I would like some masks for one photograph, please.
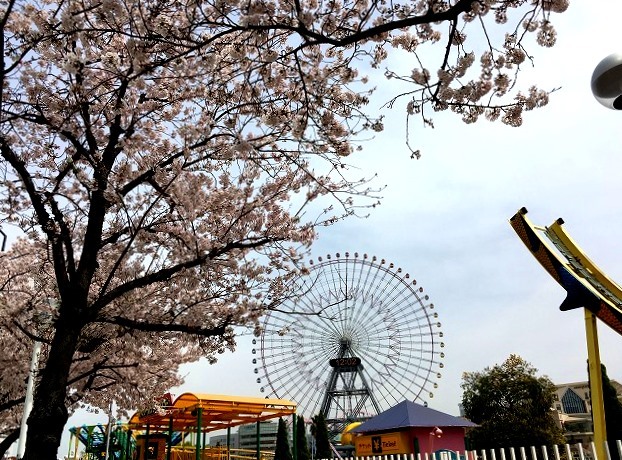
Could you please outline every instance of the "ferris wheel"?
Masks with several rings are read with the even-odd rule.
[[[436,379],[441,377],[443,351],[441,325],[428,296],[407,273],[382,259],[346,253],[310,261],[309,273],[294,280],[294,294],[265,316],[261,336],[254,341],[253,353],[260,356],[253,360],[261,391],[268,397],[291,399],[297,403],[299,412],[309,417],[322,412],[334,434],[340,432],[347,423],[368,418],[406,399],[426,404],[437,386]]]

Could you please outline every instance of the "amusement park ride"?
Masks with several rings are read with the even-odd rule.
[[[567,291],[567,296],[560,306],[561,311],[579,308],[584,308],[589,367],[592,413],[594,425],[594,441],[598,458],[605,459],[605,443],[606,437],[601,370],[596,323],[596,317],[602,321],[618,333],[622,335],[622,288],[601,271],[584,253],[566,232],[562,226],[565,222],[560,218],[548,227],[536,226],[526,217],[527,209],[522,207],[510,220],[511,225],[525,245],[536,259],[553,278]]]
[[[443,343],[437,314],[429,298],[409,275],[385,260],[347,252],[311,261],[309,273],[295,280],[294,295],[266,315],[259,343],[258,358],[253,359],[261,388],[269,397],[286,398],[296,401],[301,412],[308,417],[321,413],[325,418],[333,440],[351,423],[367,419],[406,399],[425,403],[425,398],[432,397],[437,384],[433,380],[441,377]]]
[[[218,430],[226,430],[229,438],[231,428],[241,425],[255,423],[259,429],[261,422],[272,419],[291,416],[295,421],[296,404],[286,400],[233,396],[184,393],[174,400],[170,394],[165,395],[158,401],[154,401],[153,405],[135,413],[127,423],[78,427],[70,429],[71,436],[68,460],[228,460],[261,460],[274,456],[261,451],[258,438],[256,450],[229,449],[229,441],[226,446],[211,447],[206,445],[206,434]]]
[[[141,460],[147,455],[145,445],[160,452],[152,458],[192,460],[191,456],[220,459],[218,452],[207,453],[199,434],[298,413],[307,417],[324,414],[333,441],[358,422],[365,420],[406,399],[414,400],[432,397],[433,379],[441,377],[442,341],[438,316],[423,289],[399,268],[375,257],[345,253],[311,262],[309,273],[295,280],[291,297],[266,316],[260,341],[260,354],[253,361],[262,392],[267,394],[266,398],[251,398],[185,394],[172,401],[160,403],[151,411],[136,413],[127,425],[127,431],[119,427],[112,430],[109,459],[126,460],[135,452]],[[74,450],[81,444],[87,446],[88,459],[104,459],[106,437],[102,427],[73,428]],[[194,434],[194,454],[174,445]],[[241,458],[263,458],[258,450]],[[156,433],[165,434],[160,446]],[[226,458],[236,458],[228,448]]]

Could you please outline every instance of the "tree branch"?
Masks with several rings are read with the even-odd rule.
[[[135,320],[118,315],[110,317],[101,317],[94,321],[109,324],[113,324],[135,330],[147,332],[179,332],[207,337],[220,336],[226,332],[228,326],[232,325],[231,316],[226,316],[218,326],[210,327],[196,326],[172,323],[159,323]]]
[[[20,432],[20,428],[16,428],[6,434],[4,438],[0,443],[0,458],[5,458],[4,455],[8,450],[14,442],[18,440]]]
[[[5,160],[13,167],[21,179],[30,199],[36,215],[39,224],[51,243],[54,262],[55,273],[58,283],[58,287],[61,294],[65,293],[69,283],[66,270],[66,262],[63,250],[63,246],[58,234],[57,226],[50,216],[46,209],[40,193],[36,188],[34,181],[24,162],[13,150],[7,143],[6,139],[3,135],[0,139],[0,153]]]
[[[275,238],[264,237],[250,242],[231,242],[218,249],[215,249],[197,257],[161,270],[151,273],[119,285],[103,295],[95,302],[91,306],[91,319],[97,322],[97,313],[107,305],[116,299],[134,290],[159,282],[165,281],[169,279],[174,275],[184,270],[200,266],[210,260],[234,250],[244,250],[257,248],[269,243],[278,240]]]
[[[17,398],[6,401],[2,403],[0,403],[0,413],[1,413],[14,407],[20,404],[23,404],[25,400],[25,396],[24,396]]]
[[[247,25],[239,30],[248,30],[269,31],[281,29],[296,32],[303,37],[313,39],[307,43],[307,45],[328,44],[337,47],[344,47],[370,39],[391,31],[423,24],[428,24],[456,20],[460,14],[465,13],[471,10],[473,4],[479,0],[460,0],[445,11],[437,12],[430,10],[423,15],[410,17],[388,22],[354,33],[347,35],[342,38],[335,38],[310,30],[304,25],[295,26],[268,24],[264,25]]]
[[[426,14],[385,23],[348,36],[343,39],[337,40],[332,43],[329,39],[327,42],[342,47],[366,40],[390,31],[417,25],[456,20],[460,14],[465,13],[471,10],[473,4],[478,0],[459,0],[457,3],[446,10],[441,12],[434,12],[430,9]]]

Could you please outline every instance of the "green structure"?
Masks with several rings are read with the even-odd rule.
[[[274,453],[260,450],[261,424],[268,420],[287,416],[295,420],[296,414],[296,404],[287,400],[204,394],[184,393],[174,401],[170,394],[164,395],[151,406],[135,413],[126,424],[83,426],[70,429],[71,436],[68,460],[75,460],[265,460],[273,457]],[[257,432],[255,450],[231,449],[229,440],[230,428],[242,425],[254,425]],[[226,446],[207,446],[206,434],[216,430],[228,430]]]
[[[113,460],[129,460],[133,458],[136,448],[136,444],[131,432],[126,424],[114,424],[110,426],[110,432],[108,432],[109,426],[99,424],[97,425],[74,427],[69,430],[71,435],[69,449],[69,458],[74,459],[79,458],[83,460],[102,460],[106,458]],[[85,447],[78,458],[80,448],[80,444]],[[108,434],[110,435],[110,439],[108,443]]]

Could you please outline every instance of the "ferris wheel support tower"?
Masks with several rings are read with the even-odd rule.
[[[381,408],[374,395],[364,375],[361,359],[353,355],[351,351],[351,341],[342,338],[340,356],[329,360],[331,370],[320,412],[324,415],[331,437],[342,432],[349,423],[366,419],[381,412]],[[375,410],[375,414],[366,414],[362,412],[369,401]]]

